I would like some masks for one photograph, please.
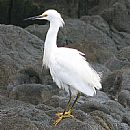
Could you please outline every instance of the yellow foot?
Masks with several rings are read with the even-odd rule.
[[[70,109],[69,111],[64,113],[65,114],[61,113],[57,113],[56,116],[59,118],[57,119],[56,120],[53,124],[56,126],[60,121],[66,118],[70,118],[75,116],[72,115],[72,111]]]

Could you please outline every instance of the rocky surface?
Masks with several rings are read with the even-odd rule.
[[[17,71],[17,70],[21,70],[23,68],[31,68],[32,65],[35,66],[35,64],[40,65],[39,61],[41,61],[42,55],[42,47],[44,42],[35,36],[30,34],[30,33],[25,30],[22,29],[22,28],[11,25],[0,25],[0,80],[0,86],[4,86],[9,84],[12,80],[10,79],[13,79],[13,75],[16,75]],[[28,71],[27,73],[29,73]]]
[[[23,1],[15,0],[9,0],[3,1],[5,0],[0,0],[0,23],[11,24],[18,25],[24,27],[35,22],[30,21],[26,22],[22,19],[24,19],[28,17],[37,15],[43,12],[48,9],[52,8],[57,10],[63,14],[64,18],[66,18],[70,17],[71,18],[79,18],[85,15],[101,15],[104,19],[108,21],[110,25],[117,27],[115,28],[121,31],[125,31],[129,32],[130,24],[129,22],[130,20],[129,12],[130,8],[130,1],[128,0],[57,0],[53,1],[43,0],[21,0]],[[42,21],[37,21],[34,23],[37,23],[42,24],[46,22]],[[6,7],[6,11],[5,9]]]
[[[93,97],[88,97],[82,94],[74,109],[73,113],[74,117],[69,119],[65,119],[55,127],[53,123],[56,117],[55,113],[63,111],[69,99],[68,94],[63,90],[59,90],[51,78],[48,70],[44,69],[42,71],[41,65],[45,36],[48,29],[48,24],[44,25],[31,25],[24,29],[11,25],[0,25],[0,130],[69,130],[91,130],[130,130],[130,44],[129,21],[129,1],[125,0],[103,0],[89,0],[83,5],[83,0],[69,3],[71,6],[62,10],[60,8],[61,12],[64,12],[64,16],[70,17],[68,14],[68,10],[72,12],[69,13],[75,17],[83,16],[79,19],[65,19],[65,28],[61,28],[58,37],[58,46],[63,46],[75,48],[85,53],[86,60],[102,75],[102,82],[103,88],[101,91],[97,91],[97,95]],[[58,3],[54,7],[58,8],[64,5],[66,5],[66,1],[58,6],[60,2],[58,0],[47,4],[49,8],[56,2]],[[75,7],[73,11],[69,10],[70,7]],[[91,14],[89,15],[81,16],[85,14]],[[78,10],[78,15],[76,11],[76,10]]]

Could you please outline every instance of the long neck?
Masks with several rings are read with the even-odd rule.
[[[57,43],[56,45],[57,40],[57,36],[59,29],[59,25],[58,27],[55,23],[51,23],[50,21],[50,27],[47,33],[45,42],[44,46],[44,50],[43,65],[45,64],[48,68],[49,66],[50,58],[53,53],[57,48]]]
[[[51,50],[55,48],[56,47],[58,46],[56,44],[57,40],[57,36],[59,29],[59,27],[57,26],[54,25],[56,24],[50,23],[50,27],[47,33],[44,47],[46,47],[43,49],[51,49]]]

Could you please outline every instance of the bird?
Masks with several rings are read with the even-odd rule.
[[[64,89],[66,91],[70,94],[70,98],[63,112],[61,113],[56,113],[57,118],[53,123],[55,126],[60,123],[63,119],[68,118],[74,117],[72,113],[73,109],[81,94],[82,93],[88,96],[93,96],[96,94],[96,90],[98,90],[102,88],[101,81],[101,75],[93,69],[91,65],[86,61],[85,54],[77,50],[78,49],[63,47],[58,47],[57,44],[57,37],[60,27],[64,27],[65,23],[60,13],[53,9],[49,9],[40,15],[32,17],[26,19],[24,20],[29,20],[42,19],[47,20],[51,23],[50,24],[48,31],[46,35],[44,46],[44,52],[43,56],[42,65],[49,69],[53,80],[60,89]]]

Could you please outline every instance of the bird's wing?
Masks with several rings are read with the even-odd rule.
[[[100,79],[99,75],[90,67],[89,63],[85,61],[85,59],[82,55],[84,54],[75,49],[65,48],[59,47],[61,48],[58,48],[54,55],[52,57],[50,71],[54,80],[60,88],[63,84],[69,85],[78,90],[88,95],[92,96],[95,92],[95,88],[98,89],[100,89],[101,88]]]

